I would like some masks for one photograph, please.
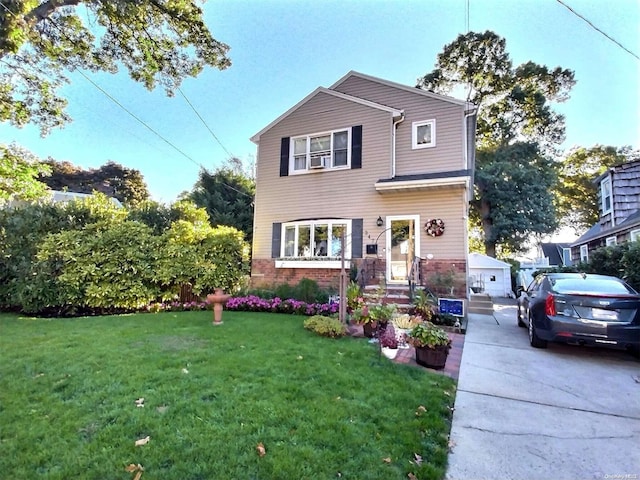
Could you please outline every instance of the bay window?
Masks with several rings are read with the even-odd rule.
[[[317,220],[313,221],[306,221],[287,223],[282,225],[284,241],[281,248],[281,256],[289,258],[321,258],[326,257],[339,258],[341,255],[341,237],[343,233],[347,236],[350,232],[351,222],[347,220]],[[349,249],[344,253],[349,254]]]

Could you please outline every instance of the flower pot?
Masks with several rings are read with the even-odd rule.
[[[390,359],[394,359],[397,356],[398,350],[397,348],[393,349],[392,348],[382,347],[382,352],[385,357]]]
[[[374,338],[375,335],[377,330],[377,322],[369,322],[363,324],[363,332],[365,337],[370,338]]]
[[[410,348],[406,341],[406,339],[411,329],[397,328],[395,330],[396,334],[396,338],[398,342],[399,348],[407,349]]]
[[[449,346],[439,346],[434,348],[422,347],[415,347],[416,363],[425,367],[435,369],[441,369],[445,366],[449,350]]]

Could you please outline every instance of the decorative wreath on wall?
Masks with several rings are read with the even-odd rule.
[[[424,228],[426,233],[433,237],[441,236],[444,232],[445,228],[445,222],[441,219],[429,219],[425,224]]]

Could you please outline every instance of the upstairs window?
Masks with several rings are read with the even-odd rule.
[[[305,172],[311,170],[349,167],[350,163],[350,129],[346,129],[297,137],[293,137],[291,140],[292,171],[296,173]]]
[[[430,120],[413,122],[412,125],[412,149],[418,149],[434,147],[436,146],[436,122],[434,118]]]
[[[602,214],[605,215],[612,212],[612,207],[611,181],[610,176],[607,178],[603,179],[600,185],[601,190],[602,210]]]
[[[615,246],[617,243],[617,237],[613,236],[612,237],[608,237],[605,242],[606,244],[606,246]]]

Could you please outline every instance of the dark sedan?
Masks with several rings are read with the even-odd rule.
[[[599,345],[631,349],[636,353],[640,350],[640,294],[622,280],[612,276],[578,273],[548,273],[538,275],[526,290],[522,291],[518,299],[517,316],[518,326],[528,327],[530,344],[534,347],[546,348],[548,341],[558,341],[577,344]]]

